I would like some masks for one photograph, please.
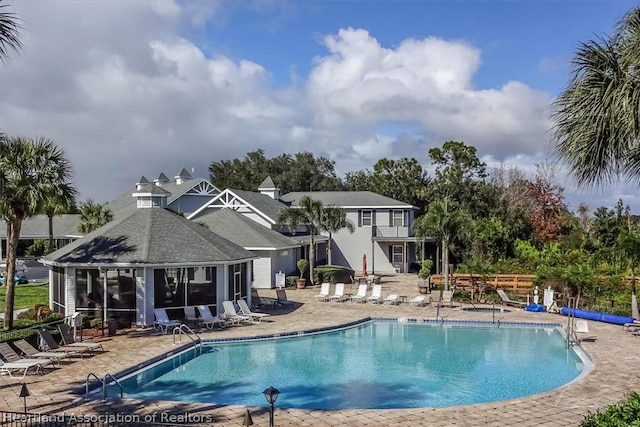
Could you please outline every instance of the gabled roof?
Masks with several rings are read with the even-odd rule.
[[[80,220],[80,214],[66,214],[53,217],[53,238],[74,238],[83,235],[77,231],[77,227]],[[23,220],[20,236],[21,239],[40,239],[47,238],[48,234],[48,217],[45,215],[37,215]],[[7,230],[3,223],[0,227],[0,238],[7,238],[6,232]]]
[[[177,176],[181,178],[192,179],[192,177],[190,173],[184,168],[183,167]]]
[[[258,188],[259,190],[264,189],[273,189],[277,188],[275,184],[270,176],[266,176],[268,177],[260,184]]]
[[[209,230],[205,227],[163,208],[138,209],[126,217],[111,222],[81,238],[46,256],[43,261],[48,264],[68,264],[72,265],[87,264],[104,265],[129,264],[183,264],[226,263],[256,258],[253,253]]]
[[[221,209],[208,209],[199,217],[193,221],[206,224],[210,230],[231,241],[249,250],[276,250],[299,247],[300,243],[296,240],[264,226],[238,212],[228,208]]]
[[[147,184],[142,184],[140,189],[134,190],[133,194],[148,194],[155,195],[164,196],[168,197],[171,196],[171,192],[168,191],[164,188],[151,183],[145,183]]]
[[[156,180],[157,181],[161,182],[165,182],[168,183],[170,181],[168,177],[163,173],[160,173],[160,174]]]
[[[139,181],[138,184],[147,184],[151,182],[144,176],[142,176]]]
[[[285,204],[266,195],[259,193],[250,191],[230,189],[226,189],[214,197],[205,205],[187,217],[195,220],[206,211],[209,206],[215,206],[219,201],[219,208],[224,207],[224,200],[228,198],[235,198],[239,199],[246,204],[248,208],[252,210],[271,223],[275,224],[280,213],[288,207]]]
[[[416,207],[409,204],[375,193],[368,191],[326,191],[322,192],[292,192],[281,196],[281,200],[294,206],[298,205],[300,199],[305,196],[308,196],[315,200],[321,201],[324,206],[335,206],[343,208],[400,208],[411,209]]]

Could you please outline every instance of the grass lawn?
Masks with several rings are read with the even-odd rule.
[[[49,301],[49,288],[48,283],[35,283],[31,284],[16,285],[15,289],[15,309],[30,308],[37,304],[43,304],[48,305]],[[3,285],[0,289],[0,313],[4,312],[6,295],[6,290]]]

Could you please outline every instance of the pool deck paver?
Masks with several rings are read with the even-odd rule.
[[[622,399],[630,392],[640,390],[640,338],[625,333],[620,326],[589,321],[589,336],[596,340],[583,342],[582,346],[594,362],[594,369],[581,379],[561,388],[529,397],[498,402],[450,407],[377,410],[360,409],[331,411],[280,408],[276,402],[275,424],[279,426],[488,426],[577,426],[588,412],[603,408]],[[250,410],[255,426],[268,426],[269,414],[267,407],[253,407],[207,404],[193,404],[169,401],[154,402],[131,399],[109,399],[106,403],[94,398],[88,402],[77,391],[83,389],[88,374],[92,372],[101,377],[108,373],[114,374],[176,348],[171,334],[160,334],[151,330],[129,330],[103,340],[106,353],[83,359],[75,358],[73,362],[44,375],[29,375],[25,379],[0,376],[0,409],[19,412],[23,411],[23,401],[19,396],[22,383],[26,383],[31,394],[27,399],[28,412],[42,414],[65,414],[80,417],[103,415],[122,416],[135,414],[140,420],[183,421],[186,413],[194,425],[241,426],[246,410]],[[288,299],[295,303],[292,307],[266,311],[272,314],[270,320],[257,324],[210,331],[206,330],[199,332],[203,339],[242,337],[297,331],[342,324],[368,317],[397,317],[435,319],[437,310],[432,307],[415,307],[408,304],[389,305],[325,302],[315,302],[313,297],[318,293],[319,287],[287,291]],[[496,313],[495,319],[503,321],[555,323],[566,324],[566,317],[545,313],[529,313],[512,307],[510,312]],[[400,275],[383,277],[383,295],[394,293],[412,297],[418,294],[416,275]],[[447,319],[493,320],[492,313],[475,313],[462,311],[458,303],[454,308],[440,308],[440,316]],[[260,296],[275,296],[274,290],[259,290]],[[532,371],[530,375],[544,375],[544,365]]]

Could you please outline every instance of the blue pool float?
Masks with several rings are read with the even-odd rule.
[[[593,320],[603,322],[620,325],[623,325],[627,323],[633,323],[634,319],[631,317],[617,315],[598,312],[577,309],[573,309],[566,307],[561,307],[560,313],[566,316],[570,314],[577,318],[581,318],[589,320]]]

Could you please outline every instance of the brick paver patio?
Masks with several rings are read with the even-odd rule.
[[[590,335],[596,339],[582,344],[596,366],[588,375],[574,383],[553,391],[525,398],[499,402],[442,408],[427,408],[392,410],[351,410],[329,411],[276,408],[275,422],[277,426],[474,426],[478,425],[501,426],[511,425],[526,426],[577,426],[589,411],[597,410],[622,399],[630,392],[640,390],[640,338],[626,334],[620,326],[589,321]],[[92,372],[101,377],[108,373],[113,374],[175,349],[172,334],[161,335],[151,330],[131,330],[103,340],[106,352],[68,364],[45,375],[29,375],[24,380],[31,394],[27,399],[28,412],[44,414],[63,413],[80,417],[108,414],[121,417],[135,415],[141,420],[167,421],[188,419],[197,425],[240,426],[247,409],[251,411],[254,425],[266,426],[270,423],[267,407],[228,406],[140,401],[131,399],[91,400],[87,402],[77,390],[83,388],[88,374]],[[341,324],[371,316],[405,317],[434,319],[437,309],[430,307],[415,307],[405,303],[398,306],[344,303],[316,303],[312,297],[320,291],[317,287],[300,290],[287,290],[288,299],[296,303],[294,308],[273,310],[270,322],[202,332],[201,338],[247,337],[278,332],[296,331]],[[23,379],[1,376],[0,381],[0,409],[21,412],[24,402],[19,396]],[[418,294],[416,277],[410,274],[382,278],[383,294],[396,293],[411,298]],[[513,309],[495,316],[505,321],[566,323],[566,317],[544,313],[531,313]],[[492,320],[492,314],[465,312],[457,303],[455,308],[440,308],[440,316],[449,319]],[[540,366],[530,375],[545,375],[544,366]],[[260,296],[276,296],[273,290],[260,291]]]

